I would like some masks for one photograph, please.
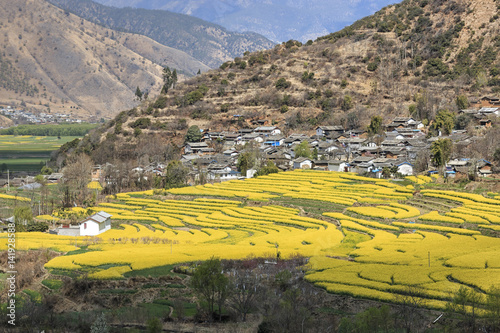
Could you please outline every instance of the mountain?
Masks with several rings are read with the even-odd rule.
[[[16,105],[25,109],[72,114],[78,118],[110,118],[120,111],[137,105],[134,94],[137,87],[145,91],[159,92],[162,81],[162,65],[167,65],[178,69],[181,74],[192,76],[200,69],[203,71],[209,69],[205,65],[181,51],[164,46],[146,37],[135,34],[114,31],[87,21],[54,6],[45,1],[18,0],[14,3],[8,0],[0,0],[0,33],[3,37],[3,49],[0,55],[0,103],[7,105]]]
[[[285,135],[297,131],[312,134],[317,125],[340,125],[347,129],[366,129],[373,115],[381,116],[385,125],[398,116],[412,116],[426,124],[434,122],[438,110],[446,109],[457,115],[459,108],[468,107],[467,102],[485,96],[494,96],[500,92],[500,36],[499,4],[492,0],[470,0],[454,1],[432,0],[406,0],[399,4],[386,7],[342,30],[304,44],[292,40],[269,50],[248,54],[225,63],[220,68],[189,79],[140,109],[123,113],[98,131],[100,138],[107,138],[100,147],[120,146],[125,139],[132,152],[134,144],[158,133],[166,140],[181,146],[187,127],[194,125],[214,131],[231,131],[245,127],[255,127],[254,121],[263,120],[280,127]],[[138,134],[131,140],[131,133]]]
[[[54,4],[87,20],[98,23],[109,28],[131,32],[147,36],[160,43],[183,51],[210,67],[216,67],[225,61],[241,56],[244,52],[261,50],[270,48],[275,44],[262,36],[252,32],[236,33],[227,30],[219,25],[207,22],[194,17],[161,10],[153,10],[126,8],[118,8],[105,6],[89,0],[49,0]]]
[[[230,30],[239,32],[252,31],[265,36],[274,42],[279,43],[292,39],[304,42],[341,29],[359,19],[373,13],[384,6],[398,2],[394,0],[349,1],[335,0],[257,0],[253,1],[239,0],[188,0],[184,1],[174,0],[96,0],[96,2],[110,6],[168,10],[173,12],[185,14],[200,18],[207,21],[219,24]]]

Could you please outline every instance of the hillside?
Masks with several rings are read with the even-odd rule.
[[[246,51],[255,51],[271,48],[275,44],[262,36],[252,32],[238,33],[230,32],[221,26],[193,17],[161,10],[152,10],[108,7],[89,0],[49,0],[54,4],[83,18],[113,29],[141,34],[149,37],[160,43],[183,51],[210,67],[217,67],[223,62],[241,55]]]
[[[317,125],[342,125],[345,129],[366,128],[373,115],[381,115],[386,125],[396,116],[412,116],[426,123],[432,122],[438,110],[445,109],[457,113],[456,97],[462,95],[471,100],[498,93],[499,75],[497,55],[500,47],[496,33],[499,28],[496,2],[489,0],[456,2],[408,0],[400,4],[387,7],[374,15],[364,19],[343,30],[303,45],[297,42],[288,42],[267,51],[252,53],[223,64],[220,68],[189,80],[173,89],[153,103],[144,105],[136,111],[125,113],[101,129],[101,138],[110,133],[114,144],[118,144],[123,136],[134,132],[139,118],[150,118],[141,125],[141,136],[158,132],[178,144],[182,143],[186,129],[193,124],[216,131],[225,131],[254,126],[251,121],[265,119],[281,128],[285,135],[297,131],[311,134]],[[127,136],[126,141],[133,145],[138,139]]]
[[[4,49],[0,57],[2,81],[0,85],[0,104],[15,105],[31,110],[70,113],[80,118],[110,118],[120,111],[137,105],[134,94],[137,87],[145,91],[158,92],[162,81],[160,64],[170,66],[187,75],[194,75],[199,69],[206,70],[206,66],[184,53],[162,45],[146,37],[127,33],[112,31],[68,13],[44,1],[20,0],[14,6],[10,1],[0,0],[0,32],[3,36]]]
[[[249,31],[257,32],[278,43],[292,39],[304,42],[310,39],[314,39],[333,31],[337,31],[359,19],[366,16],[387,5],[398,1],[391,0],[373,0],[368,3],[361,1],[302,0],[298,1],[278,0],[259,0],[255,1],[229,0],[188,0],[184,1],[170,0],[95,0],[105,5],[117,7],[130,7],[150,9],[162,9],[193,16],[221,25],[230,30],[242,32]]]

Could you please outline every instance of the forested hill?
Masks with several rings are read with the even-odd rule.
[[[185,52],[212,68],[218,66],[223,62],[241,55],[246,51],[256,51],[270,48],[275,44],[258,33],[235,33],[227,30],[221,26],[189,16],[161,10],[153,10],[126,8],[117,8],[102,5],[89,0],[49,0],[50,2],[83,18],[103,25],[111,29],[122,30],[145,35],[162,44]]]
[[[340,125],[348,129],[365,129],[373,115],[382,116],[384,124],[388,124],[394,117],[411,115],[427,124],[433,122],[437,111],[447,109],[457,115],[459,108],[468,107],[467,102],[485,96],[495,96],[500,90],[500,63],[497,57],[500,46],[498,11],[497,3],[492,0],[443,1],[439,0],[406,0],[400,4],[387,7],[343,30],[304,44],[288,41],[270,50],[246,54],[225,63],[217,70],[210,71],[171,88],[167,93],[137,109],[123,113],[99,130],[101,141],[119,145],[124,140],[131,145],[154,133],[160,133],[165,141],[171,140],[181,145],[187,128],[193,124],[216,131],[229,131],[244,127],[255,127],[258,119],[280,127],[286,135],[295,132],[312,133],[317,125]],[[98,150],[98,139],[94,137],[93,146]]]

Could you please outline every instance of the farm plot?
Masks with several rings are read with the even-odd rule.
[[[109,202],[92,207],[91,211],[108,211],[116,221],[122,221],[121,228],[110,230],[96,237],[52,238],[45,234],[18,234],[21,249],[50,247],[63,252],[77,250],[51,260],[45,266],[50,269],[78,271],[87,271],[90,277],[101,279],[121,278],[127,272],[162,266],[208,259],[213,256],[223,259],[240,259],[253,256],[288,258],[297,255],[310,257],[307,280],[331,292],[394,302],[411,287],[417,287],[430,308],[443,308],[448,295],[463,286],[483,291],[500,284],[500,239],[493,236],[500,225],[500,199],[450,191],[421,191],[424,198],[457,202],[448,210],[432,211],[424,208],[412,206],[413,188],[398,185],[385,180],[366,178],[352,174],[315,171],[293,171],[240,181],[167,190],[159,195],[153,191],[122,193]],[[279,202],[293,203],[303,201],[320,203],[323,214],[309,215],[299,206],[279,206]],[[182,195],[183,200],[166,200],[161,194]],[[0,249],[6,248],[6,239],[0,235]]]
[[[0,135],[0,165],[2,165],[11,171],[39,171],[46,161],[50,159],[51,152],[57,149],[65,143],[75,139],[78,137],[68,136],[61,137],[39,136],[24,136]]]

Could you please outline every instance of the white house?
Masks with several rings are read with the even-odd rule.
[[[293,169],[311,169],[313,161],[310,159],[304,157],[300,157],[294,160],[293,161]]]
[[[400,173],[405,176],[413,175],[413,165],[408,162],[404,162],[397,165],[398,169],[398,171],[396,172]]]
[[[255,128],[253,132],[257,134],[261,134],[267,136],[272,135],[276,135],[281,134],[281,130],[278,127],[274,126],[262,126]]]
[[[104,232],[111,229],[111,221],[110,219],[111,215],[103,211],[101,211],[89,217],[79,223],[80,229],[80,236],[95,236]]]
[[[341,126],[318,126],[316,129],[316,135],[320,137],[325,136],[329,136],[336,133],[341,134],[344,132],[344,128]]]

